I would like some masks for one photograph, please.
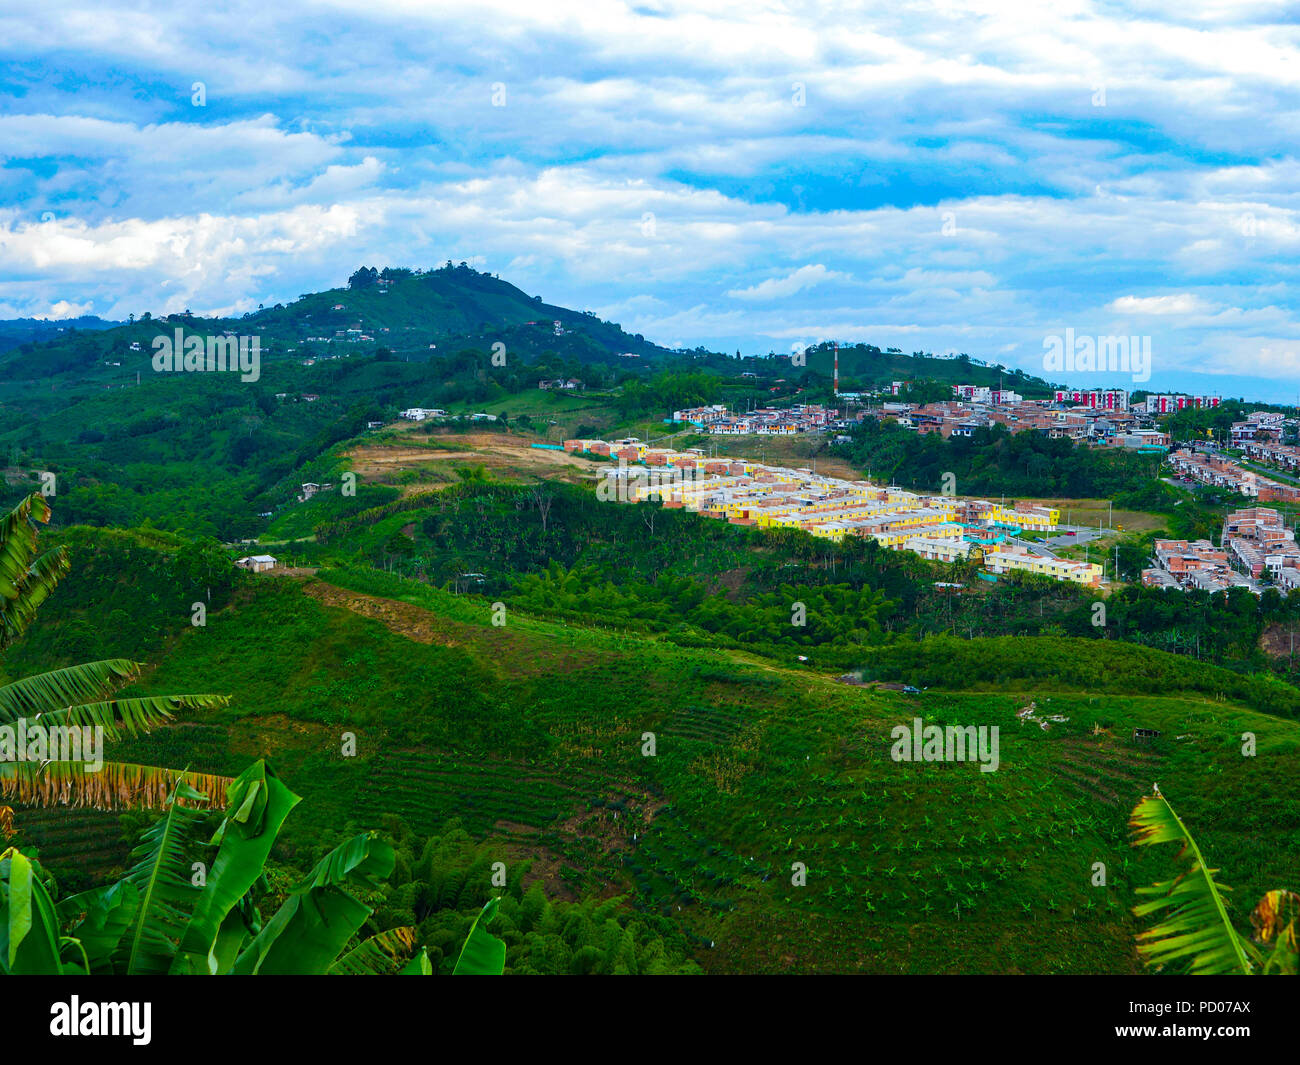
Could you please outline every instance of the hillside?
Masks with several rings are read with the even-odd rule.
[[[1135,972],[1133,889],[1167,871],[1164,857],[1133,851],[1126,840],[1128,810],[1157,780],[1244,901],[1288,878],[1300,813],[1287,785],[1300,771],[1300,725],[1178,687],[1173,670],[1161,695],[1099,695],[1058,682],[993,692],[929,690],[919,697],[844,685],[833,674],[794,668],[738,651],[676,647],[657,637],[538,619],[511,607],[504,627],[491,624],[491,598],[456,595],[397,578],[336,572],[309,579],[248,579],[200,631],[179,622],[145,688],[153,692],[218,688],[235,696],[229,710],[188,719],[116,749],[119,756],[228,772],[264,755],[307,800],[284,837],[287,858],[345,826],[367,827],[395,814],[418,834],[438,834],[453,820],[507,867],[526,861],[552,898],[627,896],[630,909],[670,922],[706,971]],[[891,729],[920,715],[928,722],[1000,727],[1000,769],[984,774],[974,765],[891,761]],[[19,812],[55,873],[74,871],[87,854],[108,869],[126,856],[114,852],[115,818],[84,814],[71,821]],[[58,592],[43,631],[58,631],[80,606]],[[1259,735],[1259,757],[1243,760],[1238,747],[1245,729]],[[1119,661],[1107,677],[1113,691],[1141,664]],[[1134,743],[1134,727],[1161,729],[1156,742]],[[357,736],[357,757],[341,757],[343,733]],[[1107,888],[1090,885],[1098,860],[1108,868]],[[130,609],[133,581],[120,582],[119,608]],[[796,861],[807,867],[807,885],[791,886]],[[642,754],[647,732],[655,734],[655,755]]]
[[[544,353],[616,366],[622,352],[646,358],[668,355],[665,350],[589,313],[548,304],[498,277],[449,263],[429,273],[387,269],[373,276],[363,268],[354,273],[347,287],[302,296],[292,304],[259,310],[245,319],[268,338],[302,345],[308,336],[332,337],[337,331],[359,330],[405,358],[426,359],[431,346],[489,348],[498,341],[506,346],[506,353],[530,360]],[[308,343],[306,350],[319,350]]]
[[[839,346],[839,364],[842,387],[846,390],[855,387],[870,389],[886,387],[893,381],[929,380],[949,385],[967,384],[1014,391],[1029,399],[1049,398],[1056,386],[1042,378],[963,355],[951,358],[940,358],[920,352],[906,354],[896,349],[883,350],[872,345],[859,343]],[[834,357],[833,344],[823,343],[809,350],[806,361],[809,369],[828,377],[833,373]]]
[[[343,466],[337,448],[365,437],[374,421],[390,424],[408,407],[440,407],[462,415],[482,411],[510,424],[521,446],[594,433],[661,436],[664,416],[676,406],[723,400],[738,409],[764,402],[829,401],[829,347],[822,345],[797,372],[787,359],[734,359],[713,352],[668,352],[591,314],[549,304],[496,277],[449,263],[432,271],[358,269],[344,286],[229,319],[201,318],[186,313],[83,328],[72,322],[13,334],[27,339],[0,354],[0,503],[14,501],[51,472],[58,478],[59,522],[133,526],[147,520],[162,528],[235,540],[259,536],[306,482],[334,480]],[[901,377],[999,384],[998,371],[963,361],[907,356],[861,345],[841,350],[841,374],[877,384]],[[154,341],[227,335],[258,341],[260,357],[253,372],[158,372],[153,365]],[[539,380],[573,380],[577,386],[561,394],[538,390]],[[1001,382],[1029,391],[1034,381]]]

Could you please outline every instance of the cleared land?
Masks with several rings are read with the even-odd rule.
[[[362,444],[344,453],[354,471],[362,481],[402,485],[405,492],[427,489],[431,485],[454,483],[457,469],[479,466],[504,479],[544,477],[577,482],[603,464],[560,451],[532,447],[538,438],[500,432],[425,434],[415,422],[408,426],[392,427],[378,442]]]

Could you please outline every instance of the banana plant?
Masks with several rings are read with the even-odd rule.
[[[97,726],[107,740],[146,733],[170,721],[178,710],[213,710],[229,705],[228,697],[209,694],[114,698],[114,692],[140,678],[144,666],[129,660],[113,659],[66,667],[0,685],[0,796],[14,803],[37,806],[70,805],[104,809],[161,808],[184,782],[214,805],[223,805],[228,778],[114,761],[88,772],[85,760],[29,756],[23,740],[33,736],[50,737],[52,728],[71,739],[71,730]],[[51,511],[43,496],[33,493],[0,519],[0,651],[9,646],[27,630],[39,609],[71,567],[65,548],[39,553],[38,526],[49,522]]]
[[[271,848],[287,816],[300,800],[261,760],[236,778],[229,789],[229,807],[207,847],[216,849],[208,864],[195,861],[205,850],[198,836],[204,817],[202,797],[182,781],[157,822],[145,830],[132,856],[136,863],[119,882],[55,901],[48,877],[37,863],[13,846],[0,854],[0,972],[10,974],[183,975],[432,974],[432,965],[413,928],[401,927],[374,935],[347,950],[373,911],[353,893],[378,889],[394,868],[394,850],[374,833],[360,833],[329,852],[266,921],[252,899]],[[499,901],[493,898],[475,918],[454,970],[455,974],[501,974],[504,970],[506,944],[486,931]]]
[[[1251,914],[1255,942],[1238,932],[1231,922],[1224,895],[1232,890],[1215,877],[1218,870],[1208,867],[1194,838],[1163,795],[1156,794],[1144,797],[1133,810],[1130,821],[1135,846],[1145,846],[1174,842],[1181,845],[1177,856],[1187,864],[1185,870],[1169,880],[1136,889],[1139,895],[1151,899],[1133,908],[1136,916],[1162,915],[1157,924],[1137,936],[1139,954],[1147,965],[1185,967],[1191,975],[1255,974],[1296,974],[1300,964],[1300,946],[1296,945],[1300,921],[1300,894],[1289,891],[1269,891]]]

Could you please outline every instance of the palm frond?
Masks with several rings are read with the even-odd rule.
[[[180,805],[220,806],[225,804],[230,777],[128,763],[106,762],[96,771],[87,770],[83,762],[54,761],[45,763],[21,762],[0,762],[0,795],[10,802],[37,807],[65,806],[113,811],[163,808],[177,789],[186,786],[198,795],[197,799],[182,797]]]
[[[48,504],[39,493],[33,493],[21,501],[8,513],[0,516],[0,598],[12,601],[19,597],[21,588],[28,577],[30,566],[36,554],[38,534],[35,523],[48,523],[51,513]]]
[[[400,971],[414,955],[416,947],[416,928],[407,926],[394,928],[366,939],[354,949],[338,958],[328,969],[329,975],[391,975]]]
[[[1145,796],[1131,814],[1130,823],[1135,845],[1147,846],[1170,842],[1180,843],[1179,858],[1190,862],[1186,871],[1172,879],[1136,889],[1138,894],[1152,899],[1137,906],[1132,911],[1139,917],[1164,914],[1157,925],[1138,935],[1138,950],[1147,965],[1186,965],[1192,975],[1250,974],[1252,970],[1248,943],[1238,934],[1229,920],[1223,894],[1232,889],[1214,880],[1217,870],[1208,868],[1192,836],[1162,795]]]
[[[70,571],[70,558],[65,549],[60,547],[37,558],[30,567],[26,580],[19,589],[19,595],[11,601],[0,600],[4,610],[0,610],[0,649],[16,641],[30,625],[42,603],[47,599],[59,582]]]
[[[142,835],[141,842],[131,854],[136,862],[123,881],[134,885],[139,894],[138,906],[123,943],[123,971],[130,975],[143,974],[161,975],[167,972],[189,919],[190,908],[200,892],[191,882],[191,857],[197,842],[197,829],[204,815],[198,810],[181,805],[181,799],[193,806],[202,802],[205,797],[183,781],[178,784],[163,816]]]
[[[172,720],[176,711],[185,709],[206,710],[222,708],[230,704],[230,697],[207,694],[197,695],[177,695],[124,698],[71,706],[39,715],[39,724],[46,727],[75,727],[98,726],[103,728],[108,737],[116,739],[123,733],[134,736],[147,733]]]
[[[49,506],[39,493],[34,493],[19,503],[12,511],[0,517],[0,649],[9,646],[27,629],[39,608],[71,566],[67,553],[63,548],[37,556],[37,523],[47,523],[50,518]]]
[[[0,686],[0,721],[11,721],[65,708],[72,705],[105,699],[122,686],[139,678],[144,665],[125,659],[111,659],[76,665],[26,677]]]

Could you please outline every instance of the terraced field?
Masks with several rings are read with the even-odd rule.
[[[1294,882],[1300,848],[1300,724],[1183,694],[1135,697],[1070,691],[904,693],[844,685],[833,677],[728,653],[510,614],[506,626],[492,626],[488,602],[411,583],[393,600],[322,581],[270,580],[176,644],[147,684],[154,691],[219,687],[235,696],[230,709],[131,743],[130,755],[226,773],[262,753],[307,800],[285,828],[287,853],[310,850],[343,825],[374,827],[395,814],[419,834],[437,832],[454,819],[507,863],[532,862],[531,874],[554,896],[628,894],[632,905],[681,929],[704,968],[721,971],[1026,972],[1132,972],[1133,888],[1168,874],[1170,855],[1134,851],[1127,841],[1127,817],[1138,797],[1160,784],[1246,907],[1267,889]],[[1000,767],[984,774],[975,763],[895,762],[891,730],[920,716],[925,723],[998,728]],[[92,823],[24,813],[54,870],[118,860],[107,824],[100,839]],[[1242,757],[1241,735],[1256,734],[1258,755]],[[1162,732],[1153,743],[1133,741],[1136,726]],[[356,737],[355,758],[340,753],[344,735]]]
[[[75,888],[101,883],[120,875],[129,866],[130,844],[125,840],[116,815],[95,810],[55,807],[46,809],[24,809],[17,819],[22,835],[38,848],[42,858],[48,857],[64,871],[65,887]]]

